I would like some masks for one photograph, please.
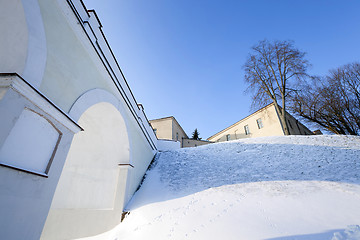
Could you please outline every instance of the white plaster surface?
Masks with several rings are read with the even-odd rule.
[[[115,195],[118,181],[118,163],[129,163],[129,142],[125,123],[122,117],[116,108],[112,105],[108,103],[103,102],[90,107],[80,118],[78,123],[84,128],[84,131],[76,134],[70,149],[53,201],[52,208],[104,209],[110,209],[114,207]]]
[[[25,109],[20,116],[0,150],[0,162],[27,170],[31,170],[42,173],[45,173],[59,138],[59,132],[45,119],[36,113],[29,110]]]
[[[22,164],[31,164],[29,168],[36,162],[37,169],[26,172],[11,168],[4,165],[0,165],[0,239],[18,239],[35,240],[39,239],[46,219],[60,174],[74,133],[71,129],[79,131],[76,125],[44,99],[16,77],[5,77],[0,79],[0,85],[5,90],[0,101],[0,148],[6,151],[12,149],[11,157],[16,157],[15,161],[24,160],[19,162]],[[48,173],[48,177],[40,176],[32,173],[43,169],[49,159],[46,145],[51,142],[51,132],[55,131],[52,126],[61,132],[62,136],[59,142]],[[29,112],[22,115],[25,109],[29,109],[37,113]],[[46,155],[46,161],[37,161]],[[30,119],[23,119],[28,113]],[[50,125],[45,118],[52,121]],[[16,135],[20,135],[15,141]],[[40,153],[42,153],[40,157],[36,155]],[[49,138],[43,139],[44,135]],[[20,154],[21,159],[17,158]]]
[[[44,72],[46,64],[47,54],[47,46],[45,33],[43,21],[42,16],[39,5],[38,0],[22,0],[23,5],[26,18],[26,22],[28,27],[28,33],[27,54],[25,67],[23,73],[22,71],[22,76],[35,87],[39,87],[43,79]]]
[[[24,68],[27,54],[28,38],[28,30],[23,6],[21,0],[0,0],[0,34],[0,72],[15,72],[22,73]]]
[[[179,141],[165,140],[159,139],[158,142],[158,150],[161,151],[173,150],[180,149],[181,145],[180,147],[181,143]]]
[[[0,0],[0,13],[1,27],[6,20],[13,28],[6,27],[8,35],[4,38],[0,36],[0,56],[8,56],[0,60],[0,71],[16,72],[31,84],[64,112],[74,113],[75,119],[86,131],[77,134],[67,157],[73,134],[79,131],[78,127],[61,112],[46,100],[20,81],[19,85],[11,85],[14,91],[0,91],[0,113],[1,119],[0,144],[2,145],[11,131],[15,121],[25,107],[30,108],[51,120],[53,125],[63,133],[47,178],[0,166],[0,205],[1,209],[0,228],[0,239],[38,239],[47,215],[50,220],[43,239],[72,239],[76,236],[84,236],[98,234],[111,228],[119,222],[123,206],[131,197],[137,188],[156,150],[149,139],[155,139],[153,132],[146,124],[146,117],[137,115],[137,104],[115,64],[114,59],[110,61],[114,70],[110,75],[106,66],[104,66],[67,1],[55,0]],[[95,98],[85,100],[83,105],[75,111],[80,105],[74,105],[84,93],[100,88],[111,94],[111,98],[99,93]],[[62,169],[66,180],[59,183],[59,198],[55,195],[53,204],[56,208],[48,212]],[[115,74],[128,96],[123,97],[111,78]],[[130,163],[136,168],[120,169],[118,163]],[[107,48],[106,57],[111,58]],[[102,40],[101,48],[106,48]],[[64,165],[66,157],[69,165]],[[1,226],[7,226],[4,231]]]
[[[92,106],[98,103],[102,102],[106,102],[112,104],[124,117],[126,114],[126,112],[123,106],[117,98],[106,90],[98,88],[96,88],[88,91],[82,94],[75,102],[71,107],[69,113],[70,116],[76,121],[78,121],[85,111]]]

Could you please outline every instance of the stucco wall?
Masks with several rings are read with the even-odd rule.
[[[90,140],[89,144],[83,141],[83,147],[79,146],[82,151],[86,151],[90,158],[73,155],[71,149],[67,161],[72,158],[81,159],[76,165],[77,171],[71,173],[71,177],[64,175],[65,182],[72,183],[71,179],[86,172],[86,176],[92,176],[107,193],[91,197],[85,192],[93,193],[95,186],[90,183],[91,179],[87,178],[78,180],[81,184],[76,187],[78,196],[68,199],[62,197],[66,194],[65,185],[59,184],[59,191],[56,195],[42,236],[43,239],[56,239],[82,237],[96,235],[108,230],[118,224],[123,208],[137,188],[155,152],[155,137],[150,128],[144,124],[146,118],[138,107],[115,61],[109,51],[100,31],[100,25],[93,12],[82,16],[88,23],[83,24],[90,28],[84,30],[66,1],[56,1],[40,0],[39,3],[44,21],[44,25],[47,42],[47,62],[40,90],[51,97],[54,102],[75,118],[80,116],[72,111],[77,102],[88,92],[94,91],[97,93],[85,99],[95,105],[104,100],[99,95],[99,89],[112,96],[111,104],[118,110],[121,117],[100,120],[97,124],[92,124],[90,120],[97,116],[110,117],[115,115],[107,111],[105,113],[101,111],[89,118],[80,117],[79,122],[88,128],[97,131],[101,129],[98,125],[102,123],[108,127],[103,136],[107,139]],[[91,165],[92,156],[102,159],[116,159],[118,163],[127,164],[126,169],[115,165],[107,166],[111,161],[102,161],[100,169]],[[101,173],[112,177],[101,180]],[[83,109],[85,115],[91,107],[91,103],[88,109]],[[99,35],[95,38],[91,37],[94,32]],[[65,164],[64,174],[69,173]],[[119,147],[109,147],[114,144]],[[99,134],[94,134],[94,139]],[[81,8],[81,4],[76,5]],[[120,131],[119,126],[123,126]],[[127,152],[127,157],[123,154]],[[84,181],[89,183],[84,185]],[[79,137],[75,136],[75,140]]]
[[[230,140],[234,140],[244,138],[256,137],[265,136],[279,136],[284,135],[283,131],[274,106],[270,105],[262,110],[256,112],[248,117],[236,123],[218,134],[213,136],[207,139],[210,141],[218,142],[227,141],[226,135],[230,134]],[[256,120],[260,118],[263,124],[263,128],[259,129]],[[245,124],[249,126],[250,134],[246,135],[244,128]]]
[[[0,232],[0,239],[39,239],[65,160],[70,160],[70,167],[65,165],[63,177],[69,186],[59,184],[59,193],[55,195],[54,204],[47,221],[43,239],[49,239],[83,237],[104,232],[119,222],[123,208],[138,186],[156,151],[156,138],[149,125],[142,109],[139,108],[101,31],[101,26],[94,12],[88,13],[79,0],[39,0],[9,1],[1,0],[0,18],[4,24],[0,24],[3,33],[0,38],[0,72],[15,72],[27,80],[28,86],[37,94],[48,100],[49,107],[45,104],[41,114],[46,115],[51,111],[58,111],[61,116],[55,125],[59,124],[58,129],[64,129],[61,142],[55,155],[48,176],[36,176],[6,167],[0,166],[1,175],[1,210],[4,221],[0,222],[1,229],[7,228]],[[1,132],[6,142],[7,133],[11,132],[21,113],[17,101],[8,101],[7,91],[0,88],[0,100]],[[116,111],[98,111],[90,117],[81,119],[82,115],[93,106],[104,103]],[[84,131],[71,142],[74,133],[70,131],[66,121],[76,125],[72,119],[85,126]],[[83,157],[72,153],[67,156],[69,150],[81,135],[83,145],[76,146],[85,152]],[[102,190],[107,191],[101,196],[93,196],[91,190],[96,191],[102,187],[89,184],[96,178],[105,184]],[[113,159],[109,162],[102,162],[100,168],[95,167],[90,164],[94,157]],[[96,143],[94,139],[98,130],[108,133]],[[111,118],[99,120],[95,125],[94,116],[106,117],[108,113]],[[112,180],[102,178],[100,174],[110,174]],[[78,185],[70,186],[71,179],[77,179]],[[71,198],[66,198],[67,190],[74,192]],[[28,101],[29,97],[25,93],[21,101]],[[115,157],[119,164],[126,164],[113,167]],[[99,127],[100,122],[106,124],[105,131],[103,126]],[[97,147],[102,150],[96,152]],[[120,131],[117,126],[122,126]]]
[[[43,239],[65,239],[79,237],[96,235],[112,228],[119,223],[124,205],[125,194],[128,174],[127,170],[130,159],[130,153],[129,142],[126,125],[120,113],[112,104],[105,102],[101,102],[90,107],[83,113],[77,122],[83,126],[84,131],[75,136],[68,154],[62,174],[54,196],[51,208],[42,236]]]
[[[156,128],[156,135],[158,139],[172,140],[181,142],[183,138],[187,138],[186,134],[178,123],[175,119],[174,117],[167,117],[165,118],[158,119],[152,120],[150,120],[150,124],[155,131]]]
[[[182,129],[180,125],[175,121],[173,121],[172,124],[172,139],[176,141],[180,141],[181,142],[183,138],[187,138],[187,136],[183,130]]]
[[[5,0],[0,0],[0,21],[0,30],[1,34],[0,41],[0,56],[8,56],[6,57],[0,57],[0,72],[15,72],[22,73],[24,69],[26,60],[27,53],[28,39],[28,30],[24,11],[21,0],[15,0],[11,1]]]
[[[173,150],[180,149],[181,147],[181,143],[179,141],[167,140],[160,139],[159,141],[158,139],[158,150],[161,151]]]
[[[67,112],[68,112],[73,104],[79,96],[91,89],[97,88],[101,88],[108,91],[116,96],[118,94],[112,85],[105,68],[101,66],[100,59],[93,53],[94,51],[90,42],[85,36],[80,24],[76,25],[77,19],[73,16],[65,17],[65,13],[71,14],[71,11],[66,9],[66,1],[43,0],[39,0],[40,7],[44,25],[47,42],[47,61],[43,79],[40,88],[43,93],[51,97],[53,102]]]
[[[213,142],[201,140],[185,139],[183,139],[182,146],[183,148],[188,147],[195,147],[203,145],[211,144]]]
[[[172,119],[170,118],[166,118],[164,119],[150,120],[150,123],[152,127],[155,131],[156,128],[156,135],[158,139],[162,139],[173,140],[173,126]]]
[[[55,190],[74,133],[80,130],[75,124],[66,117],[63,112],[53,106],[49,101],[34,90],[24,81],[16,75],[0,76],[0,88],[3,93],[0,99],[0,203],[0,239],[39,239]],[[33,116],[32,120],[25,122],[29,115]],[[49,130],[55,133],[56,140]],[[52,142],[56,144],[47,144]]]
[[[208,138],[208,140],[212,141],[217,142],[227,141],[227,134],[231,138],[228,140],[234,140],[244,138],[260,137],[271,136],[280,136],[284,134],[279,118],[274,105],[270,104],[264,108],[254,113],[242,120],[238,122],[218,133]],[[287,124],[291,135],[312,135],[313,133],[305,126],[298,121],[298,120],[288,113],[286,113],[287,119]],[[259,129],[257,121],[258,119],[262,119],[261,120],[263,127]],[[251,134],[246,135],[244,127],[247,125]]]

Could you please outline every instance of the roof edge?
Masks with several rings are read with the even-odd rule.
[[[212,141],[208,139],[215,137],[231,128],[232,127],[249,118],[261,111],[262,111],[267,108],[271,106],[272,105],[274,105],[274,103],[271,103],[261,108],[254,112],[242,119],[229,126],[222,130],[207,138],[207,140]]]

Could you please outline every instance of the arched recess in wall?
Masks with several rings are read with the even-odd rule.
[[[0,30],[1,34],[0,43],[0,50],[2,58],[0,61],[0,72],[11,73],[17,73],[33,86],[37,88],[39,87],[43,78],[47,56],[47,47],[45,30],[38,0],[0,0],[0,13],[1,19]]]
[[[21,0],[26,18],[26,22],[28,27],[28,33],[27,54],[25,66],[23,72],[21,73],[18,72],[24,79],[30,83],[35,87],[38,88],[42,82],[45,69],[47,57],[47,47],[45,30],[40,8],[38,0]]]
[[[98,89],[94,89],[89,91],[81,96],[75,103],[71,109],[69,114],[85,130],[76,134],[72,142],[54,197],[51,209],[118,209],[122,210],[122,202],[124,197],[126,185],[126,172],[122,171],[119,165],[124,164],[128,164],[130,160],[129,138],[126,123],[121,113],[121,106],[118,100],[112,95],[104,90]]]
[[[0,72],[11,73],[15,72],[22,75],[24,69],[27,55],[28,47],[28,26],[26,22],[26,16],[24,10],[23,5],[21,1],[16,1],[0,0],[0,13],[1,19],[0,30],[1,34],[0,41],[0,51],[1,55],[0,62]]]

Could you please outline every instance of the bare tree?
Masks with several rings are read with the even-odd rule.
[[[319,125],[332,132],[338,134],[360,135],[360,63],[352,63],[331,71],[327,77],[320,79],[319,78],[310,83],[305,83],[301,91],[297,92],[297,93],[293,100],[292,111],[304,118]]]
[[[252,52],[249,56],[244,66],[245,70],[245,80],[248,84],[248,90],[253,91],[253,104],[262,106],[271,102],[273,102],[278,113],[284,130],[285,135],[289,135],[289,132],[286,121],[286,113],[288,97],[291,93],[295,91],[293,88],[295,81],[307,76],[307,70],[310,65],[306,59],[304,59],[305,53],[295,48],[292,41],[278,41],[270,42],[264,39],[252,48]]]

